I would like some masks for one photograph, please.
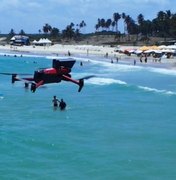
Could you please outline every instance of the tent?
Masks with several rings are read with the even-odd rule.
[[[40,45],[47,46],[47,45],[51,45],[52,43],[49,39],[45,38],[41,38],[37,43]]]
[[[34,40],[32,43],[35,45],[46,46],[48,46],[52,44],[52,40],[51,42],[50,40],[46,38],[42,38],[38,41]]]

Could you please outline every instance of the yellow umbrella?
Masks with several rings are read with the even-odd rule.
[[[143,46],[139,48],[139,50],[144,51],[151,49],[148,47],[150,46]]]
[[[149,48],[153,50],[158,50],[160,48],[158,46],[154,45]]]

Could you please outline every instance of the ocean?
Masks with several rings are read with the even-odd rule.
[[[71,57],[77,61],[72,70],[72,78],[79,79],[88,75],[96,76],[85,81],[84,89],[78,94],[78,86],[72,83],[66,82],[45,85],[32,94],[30,90],[24,89],[24,82],[17,82],[11,85],[11,76],[0,75],[0,180],[70,180],[91,180],[171,180],[176,180],[176,173],[175,169],[176,165],[176,113],[175,109],[176,99],[176,71],[157,67],[133,65],[133,62],[125,63],[117,62],[111,63],[103,57],[78,55],[80,56]],[[33,55],[29,54],[21,56],[7,55],[0,54],[0,72],[13,73],[32,73],[39,68],[44,68],[51,67],[52,63],[52,56]],[[65,100],[67,106],[66,111],[54,110],[52,106],[52,99],[54,95]],[[80,62],[83,62],[83,66],[80,66]]]

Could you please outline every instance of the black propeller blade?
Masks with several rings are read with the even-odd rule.
[[[0,73],[0,74],[5,75],[31,75],[33,74],[21,73]]]
[[[97,76],[93,75],[88,75],[90,76],[86,76],[82,78],[80,78],[84,80],[85,79],[89,79]]]

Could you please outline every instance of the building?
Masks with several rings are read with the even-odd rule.
[[[17,35],[13,36],[10,40],[10,44],[12,45],[16,45],[20,46],[25,45],[29,45],[30,44],[29,37],[28,36],[20,35]]]

